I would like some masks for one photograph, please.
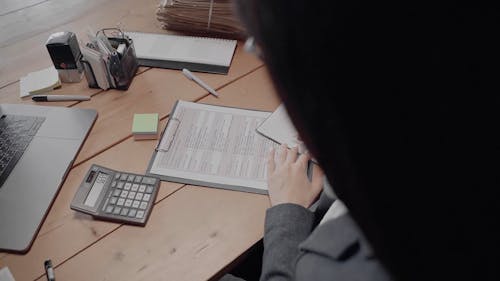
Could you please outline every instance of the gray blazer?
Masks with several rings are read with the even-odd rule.
[[[280,204],[267,210],[265,225],[263,264],[261,281],[302,280],[390,280],[389,275],[374,256],[369,245],[349,215],[344,215],[338,218],[327,221],[316,228],[318,217],[311,211],[296,204]],[[221,280],[242,280],[226,276]],[[318,210],[324,214],[320,203]]]

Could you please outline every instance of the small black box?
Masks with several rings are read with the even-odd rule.
[[[81,53],[76,36],[73,32],[58,32],[51,35],[46,42],[46,46],[50,56],[56,69],[78,69],[78,63],[81,57]]]

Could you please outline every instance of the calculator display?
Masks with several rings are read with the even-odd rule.
[[[100,194],[102,191],[109,176],[105,173],[99,172],[95,181],[91,188],[85,201],[84,202],[85,205],[92,207],[94,207]]]

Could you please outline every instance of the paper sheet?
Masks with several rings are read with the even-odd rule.
[[[303,153],[307,151],[307,150],[304,144],[300,139],[297,131],[290,119],[283,104],[281,104],[257,129],[259,133],[281,144],[284,143],[290,148],[297,146],[299,147],[299,153]]]
[[[0,269],[0,281],[15,281],[15,280],[8,267],[4,267]]]
[[[54,66],[49,67],[38,71],[29,73],[28,75],[20,78],[20,98],[35,94],[38,94],[50,91],[57,87],[61,85],[59,78],[58,73]]]
[[[271,147],[277,147],[276,143],[256,133],[255,128],[268,117],[270,113],[265,112],[179,101],[165,131],[158,147],[156,156],[150,168],[150,173],[172,177],[190,180],[195,184],[210,186],[222,185],[226,188],[237,187],[246,187],[263,190],[267,190],[267,156]]]

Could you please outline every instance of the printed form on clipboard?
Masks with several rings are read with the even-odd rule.
[[[278,147],[275,142],[258,134],[255,129],[271,114],[269,112],[203,104],[183,101],[177,101],[160,141],[153,155],[148,168],[148,174],[157,176],[164,180],[196,185],[257,193],[267,194],[267,159],[269,150],[273,147]]]

